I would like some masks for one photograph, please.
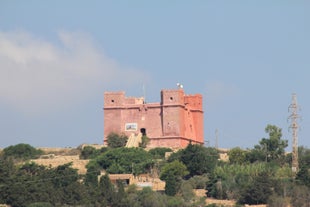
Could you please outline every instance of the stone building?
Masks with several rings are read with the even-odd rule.
[[[185,148],[190,142],[194,144],[204,144],[203,125],[203,112],[202,95],[198,94],[192,95],[185,95],[184,91],[181,87],[177,89],[169,90],[161,90],[161,101],[158,103],[145,103],[144,98],[130,97],[126,97],[124,92],[104,92],[104,140],[105,144],[107,135],[112,132],[119,133],[123,133],[129,136],[146,135],[150,140],[148,147],[152,148],[157,147]]]

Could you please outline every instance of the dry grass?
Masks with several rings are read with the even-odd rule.
[[[80,160],[78,155],[75,155],[71,156],[57,156],[47,159],[37,159],[31,160],[38,164],[50,167],[57,167],[57,166],[66,164],[72,162],[72,168],[77,169],[79,174],[84,174],[88,171],[87,170],[85,166],[88,164],[89,160]]]
[[[79,157],[81,150],[76,148],[38,148],[41,149],[44,153],[44,155],[43,155],[38,159],[31,160],[39,165],[43,165],[49,167],[57,167],[57,166],[66,164],[72,162],[72,168],[77,169],[79,174],[85,174],[87,170],[86,165],[88,164],[89,160],[80,160]]]

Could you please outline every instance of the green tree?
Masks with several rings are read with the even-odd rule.
[[[124,182],[121,180],[117,180],[116,183],[116,188],[115,197],[114,201],[116,201],[111,205],[117,207],[122,207],[127,206],[127,195],[125,191]]]
[[[267,162],[267,155],[265,150],[263,148],[263,151],[259,145],[255,145],[253,149],[252,149],[246,153],[246,161],[251,163],[260,162]]]
[[[73,169],[72,167],[72,163],[66,163],[68,164],[61,165],[55,168],[53,171],[54,177],[53,181],[52,181],[55,187],[65,187],[73,183],[78,181],[79,177],[78,172],[77,174],[77,169]]]
[[[279,161],[285,157],[285,149],[288,145],[288,141],[286,140],[281,139],[282,135],[282,129],[274,125],[267,125],[266,129],[265,127],[265,132],[268,133],[269,137],[270,138],[261,138],[263,139],[259,142],[260,146],[259,144],[260,149],[265,151],[266,153],[266,157],[267,161],[275,160]]]
[[[286,140],[281,139],[282,135],[282,129],[274,125],[267,125],[265,129],[265,132],[270,136],[267,138],[262,138],[259,143],[259,144],[254,146],[254,150],[253,148],[248,154],[247,152],[247,160],[252,163],[257,161],[274,162],[278,163],[278,164],[282,165],[285,163],[286,159],[285,153],[285,149],[288,145],[288,141]]]
[[[184,151],[184,149],[181,149],[177,151],[172,153],[168,158],[167,161],[170,162],[177,160],[179,160],[180,162],[181,158],[181,157]]]
[[[245,164],[246,160],[246,157],[247,151],[243,150],[239,147],[236,147],[229,150],[228,154],[230,163],[235,164]]]
[[[101,168],[99,164],[95,161],[97,160],[92,160],[86,165],[87,171],[85,177],[85,183],[87,186],[91,186],[94,187],[98,185],[98,176],[100,173]]]
[[[171,152],[173,151],[169,148],[162,147],[159,147],[151,149],[150,148],[149,152],[153,157],[155,159],[164,159],[166,154],[166,152]]]
[[[110,173],[132,173],[136,175],[148,172],[152,167],[154,163],[151,154],[144,150],[140,148],[114,148],[116,149],[112,149],[101,155],[96,158],[95,161],[100,167]]]
[[[14,165],[13,160],[1,158],[0,161],[0,203],[5,203],[14,207],[43,206],[101,206],[105,206],[99,198],[98,189],[98,180],[96,186],[88,186],[81,182],[81,177],[77,174],[77,170],[73,169],[70,163],[53,168],[48,168],[37,164],[33,162],[29,163]]]
[[[108,205],[110,205],[114,203],[115,201],[115,189],[113,184],[112,184],[108,174],[104,174],[100,179],[99,186],[99,201],[102,200]]]
[[[211,147],[205,148],[204,146],[198,145],[189,144],[182,152],[180,157],[180,161],[182,161],[185,165],[189,171],[191,176],[197,175],[201,175],[203,174],[212,172],[214,168],[215,167],[219,157],[217,150],[214,148],[209,148]]]
[[[7,203],[7,199],[10,195],[10,188],[14,182],[12,177],[16,174],[16,167],[15,167],[12,159],[8,159],[0,158],[0,199],[0,203]]]
[[[304,185],[305,185],[310,188],[310,169],[306,166],[302,166],[298,172],[296,176],[296,179],[299,184]]]
[[[192,183],[194,189],[205,189],[208,182],[209,182],[209,178],[207,174],[202,174],[204,175],[196,175],[190,178],[189,181],[190,182]]]
[[[100,150],[98,150],[95,148],[91,146],[85,146],[82,150],[80,155],[80,159],[92,159],[99,155],[100,154]]]
[[[167,195],[173,196],[179,191],[182,178],[189,173],[187,170],[186,166],[181,162],[176,160],[170,163],[165,164],[161,170],[160,179],[166,181],[165,191]]]
[[[299,164],[300,168],[304,166],[304,167],[309,168],[310,168],[310,149],[307,148],[303,146],[300,146],[298,149]]]
[[[253,181],[253,179],[263,173],[273,174],[269,172],[271,167],[267,164],[269,163],[262,162],[250,164],[234,164],[224,163],[226,164],[216,166],[212,173],[210,175],[210,179],[207,185],[208,196],[221,199],[231,199],[238,200],[243,189],[247,188]]]
[[[37,202],[45,202],[50,203],[54,205],[57,203],[63,204],[67,203],[78,204],[81,200],[82,196],[78,197],[74,196],[74,199],[70,199],[70,195],[74,195],[78,195],[78,191],[82,185],[82,184],[78,182],[77,174],[76,170],[72,169],[69,164],[55,168],[47,169],[46,167],[40,166],[34,163],[27,163],[17,168],[18,169],[7,178],[8,186],[5,190],[6,197],[4,202],[13,206],[19,206],[23,207]],[[74,188],[70,186],[75,185]]]
[[[185,203],[181,197],[176,196],[172,197],[170,195],[167,199],[167,205],[165,206],[170,207],[185,207],[189,206],[189,205]],[[198,205],[196,206],[200,206],[202,205]]]
[[[195,186],[188,180],[183,180],[181,183],[180,189],[180,193],[182,197],[186,202],[190,202],[190,201],[194,200],[195,196],[194,192],[193,190]]]
[[[42,150],[39,150],[33,147],[28,144],[20,143],[22,144],[13,145],[3,149],[2,155],[5,159],[10,158],[21,160],[35,159],[36,158],[43,154]]]
[[[54,206],[50,203],[46,202],[34,202],[36,203],[32,203],[28,205],[26,206],[28,207],[52,207]]]
[[[49,197],[47,191],[51,189],[50,180],[45,183],[41,183],[43,179],[48,179],[47,177],[43,176],[47,170],[45,167],[38,165],[34,163],[26,163],[25,165],[19,166],[14,166],[15,170],[9,170],[11,175],[6,176],[4,183],[0,182],[2,186],[0,187],[0,191],[1,203],[5,203],[9,204],[13,206],[25,206],[31,203],[38,201],[43,201],[49,202]],[[8,170],[5,166],[4,170]],[[52,197],[53,195],[49,196]]]
[[[269,197],[267,205],[269,207],[285,207],[290,206],[289,198],[287,197],[279,196],[275,194],[273,194],[273,195]]]
[[[296,179],[299,184],[305,185],[309,187],[310,189],[310,149],[301,146],[298,150],[299,156],[299,170],[296,176]]]
[[[63,200],[62,203],[72,206],[87,205],[88,203],[88,199],[89,199],[87,194],[88,192],[88,190],[85,185],[77,181],[70,183],[69,185],[63,188],[62,189]]]
[[[295,206],[302,207],[309,207],[310,201],[310,191],[309,187],[303,186],[305,185],[295,185],[292,190],[291,201],[291,205],[295,207]]]
[[[271,177],[267,173],[263,173],[256,177],[255,177],[252,183],[246,187],[244,189],[241,193],[241,195],[238,201],[241,204],[248,204],[252,205],[256,204],[267,204],[269,198],[273,193],[274,182],[273,181]]]
[[[109,147],[114,148],[124,147],[126,145],[128,138],[126,135],[122,134],[120,135],[116,133],[113,132],[111,133],[107,136],[107,143]]]
[[[152,191],[152,189],[148,187],[144,188],[138,192],[138,198],[137,198],[140,204],[140,206],[156,207],[167,206],[166,202],[166,198],[164,196],[157,192]]]

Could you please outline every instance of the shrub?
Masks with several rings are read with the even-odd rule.
[[[82,150],[80,155],[80,159],[92,159],[99,155],[100,154],[100,150],[98,150],[91,146],[85,146]]]
[[[120,135],[116,133],[112,133],[114,132],[110,133],[107,137],[107,143],[109,147],[114,148],[124,147],[126,145],[128,138],[126,135]]]
[[[172,152],[172,149],[163,147],[159,147],[155,148],[151,149],[150,148],[149,153],[152,154],[154,159],[164,159],[165,157],[166,152]]]
[[[34,159],[39,157],[44,152],[41,150],[39,150],[33,147],[28,144],[21,143],[16,145],[10,146],[4,149],[2,155],[5,159],[10,158],[22,160]]]

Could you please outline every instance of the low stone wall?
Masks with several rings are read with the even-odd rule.
[[[207,198],[206,201],[206,205],[214,204],[226,207],[235,207],[236,203],[236,201],[232,200],[220,200],[209,198]]]

